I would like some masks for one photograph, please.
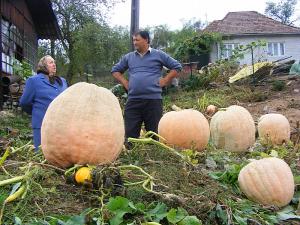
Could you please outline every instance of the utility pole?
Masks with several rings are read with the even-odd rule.
[[[139,17],[140,1],[138,0],[131,0],[131,16],[130,33],[130,46],[131,50],[134,50],[133,42],[132,37],[135,32],[139,29]]]

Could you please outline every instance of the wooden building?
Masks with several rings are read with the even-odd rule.
[[[4,77],[13,76],[13,63],[15,59],[21,62],[24,60],[30,64],[35,68],[37,61],[38,39],[60,39],[60,32],[56,17],[53,11],[51,1],[49,0],[1,0],[1,10],[0,19],[1,23],[0,30],[0,40],[1,44],[0,51],[1,51],[0,58],[1,64],[0,77],[2,81]],[[8,87],[1,82],[0,85],[0,110],[1,110],[4,98],[3,96],[7,91]]]

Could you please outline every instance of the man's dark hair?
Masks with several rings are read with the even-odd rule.
[[[134,36],[136,36],[140,35],[143,39],[147,39],[148,44],[150,44],[150,35],[148,31],[146,30],[140,30],[136,32],[135,31]]]

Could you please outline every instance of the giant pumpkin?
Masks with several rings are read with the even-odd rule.
[[[212,118],[210,122],[210,126],[211,138],[214,145],[219,149],[224,149],[228,151],[240,152],[245,151],[254,144],[255,140],[255,126],[254,121],[250,113],[244,108],[240,106],[234,105],[229,107],[222,111],[218,111]]]
[[[291,200],[294,194],[294,180],[292,172],[290,168],[287,163],[282,160],[277,158],[272,157],[253,161],[243,168],[240,172],[238,178],[238,182],[241,189],[246,196],[250,199],[258,203],[269,206],[274,205],[280,207],[287,205]]]
[[[71,86],[52,101],[48,108],[42,123],[41,132],[41,142],[43,154],[48,161],[53,164],[63,168],[68,167],[74,164],[100,164],[112,162],[117,158],[122,148],[124,137],[124,124],[121,109],[117,98],[107,89],[91,84],[81,82]]]
[[[260,139],[267,141],[273,144],[280,145],[290,140],[290,125],[288,119],[284,116],[280,114],[272,113],[261,116],[258,122],[258,131]]]
[[[200,151],[204,149],[208,143],[210,134],[209,131],[209,124],[207,120],[203,115],[203,114],[198,111],[190,109],[183,109],[185,110],[174,111],[168,112],[164,114],[159,123],[158,128],[158,134],[164,138],[166,143],[173,146],[181,148],[193,148]]]

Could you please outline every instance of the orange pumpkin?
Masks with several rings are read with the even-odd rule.
[[[74,164],[98,164],[109,163],[115,160],[121,151],[124,140],[124,124],[121,109],[117,98],[107,89],[90,84],[82,82],[73,85],[66,90],[55,99],[49,106],[42,123],[41,132],[41,140],[42,150],[45,157],[50,163],[63,168],[68,167]]]
[[[288,119],[284,116],[280,114],[272,113],[261,116],[258,122],[258,130],[259,136],[262,140],[270,142],[273,144],[280,145],[290,140],[290,125]]]
[[[224,149],[228,151],[239,152],[245,151],[254,144],[255,140],[255,126],[254,121],[250,113],[244,108],[240,106],[234,105],[229,107],[223,111],[218,111],[212,118],[210,122],[210,126],[211,138],[213,143],[216,147],[220,149]]]
[[[203,114],[198,111],[190,109],[183,110],[177,111],[172,111],[164,114],[159,123],[158,128],[158,134],[164,138],[166,143],[180,148],[193,148],[200,151],[204,149],[208,143],[210,134],[209,131],[209,125],[207,119],[203,115]]]
[[[280,207],[287,205],[291,200],[294,194],[294,180],[292,172],[290,168],[287,163],[282,160],[277,158],[272,157],[253,161],[243,168],[240,172],[238,178],[239,185],[244,194],[250,199],[254,201],[268,206],[273,205]]]

